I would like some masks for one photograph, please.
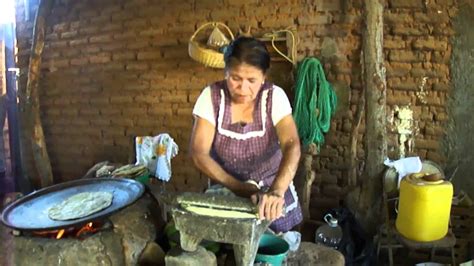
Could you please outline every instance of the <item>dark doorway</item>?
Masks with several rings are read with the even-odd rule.
[[[2,1],[0,7],[2,20],[0,22],[0,68],[1,72],[0,79],[0,170],[0,193],[3,194],[20,190],[20,184],[17,183],[21,174],[21,169],[18,120],[17,79],[18,71],[15,64],[15,50],[16,40],[15,33],[14,8],[12,0]]]

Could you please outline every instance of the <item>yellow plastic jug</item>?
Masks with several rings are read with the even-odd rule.
[[[441,180],[435,181],[427,181],[421,178],[425,174],[412,174],[401,180],[400,187],[399,210],[396,222],[396,228],[400,234],[409,239],[422,242],[426,242],[438,240],[442,238],[447,234],[453,193],[453,185],[448,181]]]

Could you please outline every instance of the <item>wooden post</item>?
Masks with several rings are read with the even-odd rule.
[[[366,165],[364,177],[361,184],[360,199],[357,207],[366,221],[366,225],[370,227],[372,223],[376,222],[376,216],[374,206],[378,196],[382,194],[381,177],[384,167],[383,162],[387,154],[386,125],[386,82],[383,52],[383,19],[384,5],[383,0],[365,0],[366,23],[363,35],[363,62],[366,105],[366,133],[365,137],[366,147]]]
[[[300,201],[302,209],[303,215],[304,220],[306,221],[310,220],[310,207],[311,191],[312,185],[316,178],[316,174],[312,167],[313,163],[313,158],[317,153],[317,147],[315,143],[311,143],[303,155],[303,164],[304,168],[302,193],[300,195],[301,199]]]
[[[36,14],[32,39],[32,46],[30,56],[26,88],[20,88],[19,93],[20,102],[19,102],[24,134],[22,134],[24,143],[31,143],[31,149],[22,145],[23,152],[30,150],[33,154],[34,164],[40,179],[41,186],[44,187],[54,184],[50,161],[47,151],[43,130],[40,118],[39,99],[38,89],[40,76],[41,58],[44,46],[44,40],[46,21],[46,16],[50,14],[53,0],[41,0]],[[27,173],[28,176],[32,177],[33,173]],[[26,138],[31,138],[31,140],[25,139]]]

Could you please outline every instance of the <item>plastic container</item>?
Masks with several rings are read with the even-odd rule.
[[[412,174],[402,180],[400,184],[400,196],[398,210],[398,215],[396,221],[396,227],[399,233],[408,239],[422,242],[426,242],[438,240],[442,238],[447,234],[453,193],[453,185],[448,181],[441,180],[435,181],[427,181],[422,179],[423,175],[417,174]]]
[[[315,242],[326,246],[332,248],[337,249],[339,244],[342,239],[343,233],[341,228],[338,224],[338,220],[330,214],[326,214],[324,217],[326,224],[319,227],[316,231]]]
[[[146,185],[147,184],[149,184],[150,175],[148,172],[143,175],[136,177],[135,179],[139,182]]]
[[[283,262],[286,257],[289,250],[289,244],[283,239],[275,235],[271,234],[264,234],[261,238],[259,243],[259,247],[256,256],[255,263],[269,264],[273,266],[280,266]]]

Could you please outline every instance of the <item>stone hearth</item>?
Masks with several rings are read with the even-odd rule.
[[[161,227],[158,203],[147,194],[130,206],[109,217],[114,229],[107,229],[81,239],[73,238],[53,239],[40,237],[22,236],[13,236],[10,229],[0,224],[0,265],[136,265],[143,261],[150,263],[150,258],[144,258],[145,250],[150,250],[150,246],[157,246],[154,242],[157,232],[157,228]],[[153,264],[161,264],[158,260]],[[155,259],[157,254],[151,254]],[[153,253],[159,253],[159,250]]]

